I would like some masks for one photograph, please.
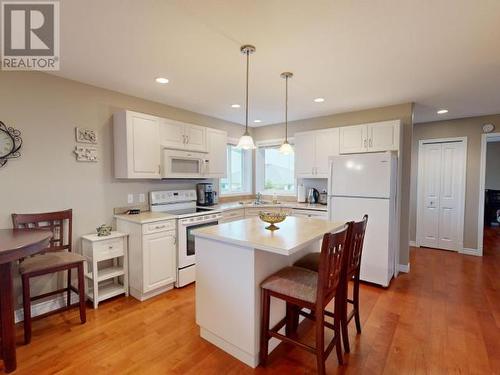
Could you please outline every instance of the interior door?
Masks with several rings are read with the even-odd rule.
[[[464,197],[463,186],[465,177],[464,172],[464,166],[466,159],[464,141],[455,142],[425,143],[420,146],[418,191],[419,190],[418,202],[417,237],[418,245],[448,250],[459,251],[462,245],[463,225],[463,215]]]
[[[455,142],[453,143],[446,143],[442,144],[441,158],[440,189],[439,228],[439,232],[438,247],[442,249],[455,250],[459,249],[460,241],[459,237],[460,219],[461,215],[460,210],[461,189],[463,176],[463,162],[462,158],[463,154],[463,142]]]
[[[438,143],[424,144],[419,151],[423,153],[421,158],[422,164],[421,186],[422,192],[422,202],[420,202],[421,218],[419,225],[421,232],[420,245],[431,247],[438,247],[439,235],[439,210],[440,188],[441,181],[440,177],[441,171],[441,156],[442,146]]]

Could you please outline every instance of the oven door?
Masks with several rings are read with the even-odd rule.
[[[164,149],[163,152],[163,159],[162,178],[202,178],[204,169],[205,158],[203,154],[197,153],[174,150]]]
[[[218,220],[211,220],[211,221],[199,223],[195,223],[186,225],[179,225],[179,237],[178,260],[178,267],[181,268],[187,267],[195,264],[195,238],[192,232],[197,229],[214,225],[218,225]]]

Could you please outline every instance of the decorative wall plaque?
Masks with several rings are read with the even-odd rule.
[[[75,132],[76,130],[76,142],[82,143],[86,143],[97,144],[97,135],[95,131],[95,130],[76,127]]]
[[[97,154],[97,148],[93,147],[83,146],[75,146],[75,150],[74,152],[76,155],[76,159],[77,161],[86,162],[96,162],[98,161]]]
[[[21,134],[19,130],[9,127],[0,120],[0,167],[4,166],[7,163],[8,159],[17,158],[21,155],[20,150],[22,143]]]

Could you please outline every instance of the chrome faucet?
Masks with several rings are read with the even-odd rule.
[[[255,202],[256,204],[260,204],[262,200],[262,195],[259,191],[256,195],[256,198]]]

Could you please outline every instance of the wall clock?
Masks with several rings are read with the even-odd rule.
[[[0,167],[5,165],[9,159],[14,158],[18,158],[20,155],[20,150],[22,143],[21,135],[20,131],[11,127],[7,127],[1,120],[0,122]]]

